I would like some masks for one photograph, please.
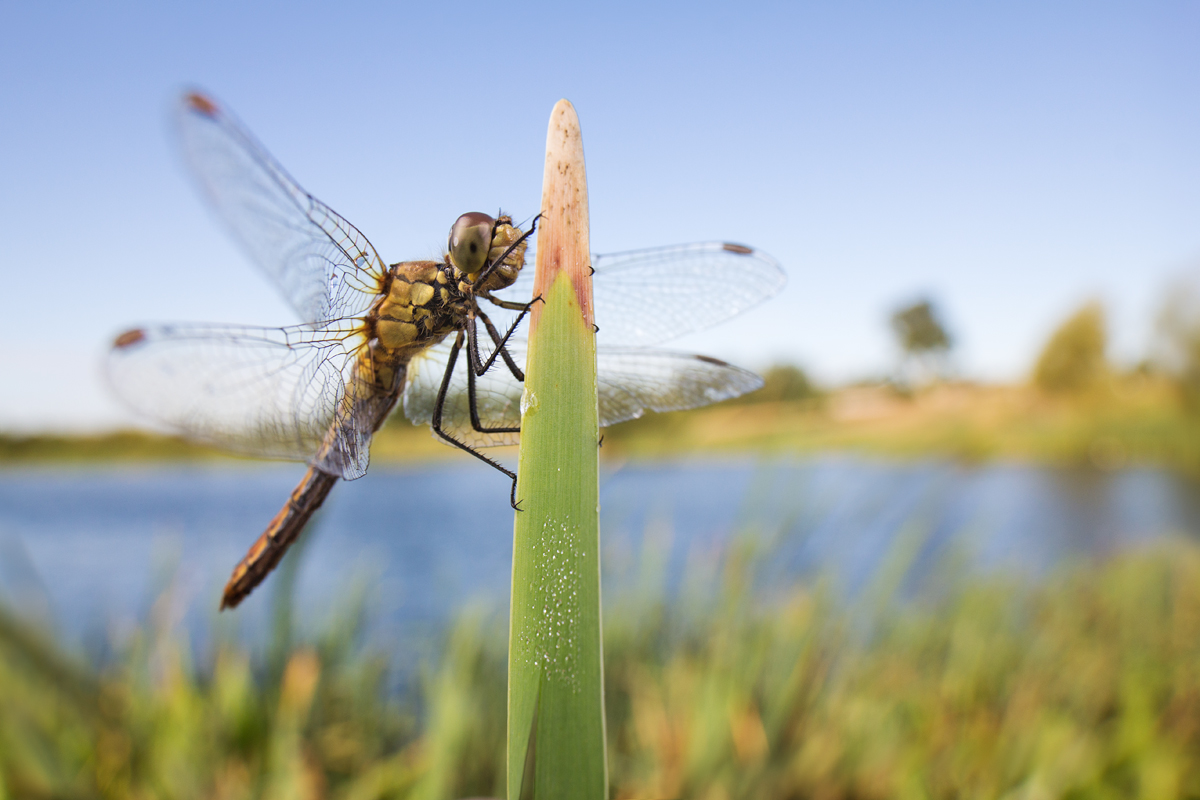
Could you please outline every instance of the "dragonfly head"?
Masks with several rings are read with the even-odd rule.
[[[522,232],[511,224],[511,218],[507,216],[495,218],[480,212],[470,212],[459,217],[451,229],[448,244],[449,260],[470,283],[475,283],[484,267],[496,259],[503,259],[485,277],[482,285],[476,286],[476,290],[493,291],[508,287],[515,281],[523,265],[527,244],[521,240]]]

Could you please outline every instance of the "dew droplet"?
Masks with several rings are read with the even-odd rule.
[[[521,396],[520,409],[522,417],[535,412],[538,407],[539,403],[535,393],[526,386]]]

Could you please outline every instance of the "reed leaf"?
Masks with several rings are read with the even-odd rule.
[[[595,346],[589,261],[587,192],[579,122],[572,106],[564,100],[555,105],[549,128],[534,291],[543,298],[531,315],[517,492],[521,508],[515,519],[509,658],[507,797],[601,799],[608,797],[601,646],[598,497],[598,425]]]

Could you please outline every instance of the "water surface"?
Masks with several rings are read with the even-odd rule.
[[[604,474],[601,497],[607,599],[623,591],[624,583],[607,579],[636,571],[647,532],[663,555],[668,583],[685,580],[690,557],[717,552],[739,532],[774,542],[768,569],[776,582],[806,580],[816,572],[831,572],[850,593],[866,584],[902,540],[916,557],[911,575],[931,581],[948,553],[964,558],[974,568],[1015,570],[1035,577],[1065,560],[1104,554],[1171,535],[1200,536],[1200,507],[1193,483],[1162,470],[1070,471],[1003,463],[968,468],[943,461],[893,462],[860,457],[830,456],[762,462],[744,460],[671,462],[630,466]],[[10,602],[50,615],[64,631],[77,634],[146,618],[164,585],[175,586],[174,613],[195,632],[205,629],[230,570],[284,502],[304,471],[302,465],[226,465],[31,469],[0,471],[0,586]],[[480,464],[450,462],[406,467],[374,467],[364,479],[338,485],[309,533],[297,580],[298,617],[311,626],[330,615],[351,586],[368,584],[377,635],[396,636],[440,628],[447,618],[469,605],[503,609],[507,603],[511,565],[512,518],[505,479]],[[221,623],[241,629],[244,637],[260,637],[270,604],[271,580]]]

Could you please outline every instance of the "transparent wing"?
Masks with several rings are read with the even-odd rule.
[[[640,417],[648,411],[662,412],[696,408],[760,389],[763,381],[753,373],[710,357],[639,348],[597,347],[599,414],[601,428]],[[432,424],[433,412],[451,346],[446,342],[428,350],[410,364],[404,395],[404,413],[414,423]],[[499,362],[476,383],[477,407],[484,427],[519,427],[523,386]],[[474,430],[469,413],[466,358],[460,353],[448,392],[443,414],[443,429],[459,440],[478,448],[518,442],[517,433],[491,434]],[[525,364],[525,342],[508,346],[519,367]]]
[[[299,186],[234,117],[211,99],[192,92],[183,97],[178,114],[180,137],[187,160],[196,178],[219,215],[258,266],[268,274],[304,321],[317,322],[363,314],[380,292],[387,269],[364,234]]]
[[[658,344],[711,327],[737,315],[780,292],[787,280],[779,263],[766,253],[736,244],[711,242],[660,247],[608,255],[592,255],[595,314],[599,343],[608,346],[640,346]],[[497,294],[505,299],[527,302],[532,296],[535,257],[527,254],[527,266],[513,286]]]
[[[359,358],[366,351],[366,338],[358,323],[339,323],[275,328],[195,324],[169,325],[136,329],[119,336],[107,360],[108,379],[116,392],[130,407],[192,439],[249,455],[309,461],[326,471],[352,480],[366,472],[370,439],[379,418],[384,400],[375,389],[369,359]]]
[[[633,348],[598,348],[597,355],[600,422],[602,427],[641,417],[646,411],[661,412],[691,409],[733,398],[761,388],[762,380],[753,373],[715,358],[699,355]]]

